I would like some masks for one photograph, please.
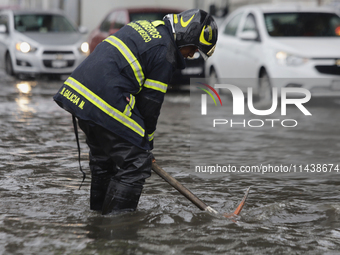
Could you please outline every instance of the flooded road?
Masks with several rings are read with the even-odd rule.
[[[202,118],[198,113],[190,111],[190,107],[199,107],[199,100],[191,102],[189,92],[167,94],[157,129],[154,154],[160,166],[176,178],[202,200],[220,213],[233,212],[247,187],[251,186],[249,197],[240,217],[235,221],[200,211],[154,173],[147,181],[136,212],[120,215],[104,216],[89,210],[89,198],[90,178],[88,163],[88,150],[83,137],[80,133],[82,166],[88,175],[83,186],[78,190],[82,178],[77,162],[77,148],[70,115],[61,109],[53,102],[52,97],[61,85],[62,81],[19,81],[0,74],[0,197],[0,254],[212,254],[337,254],[340,249],[340,171],[335,170],[336,164],[340,166],[339,109],[337,104],[314,104],[308,107],[314,116],[308,120],[298,112],[290,111],[289,118],[298,119],[299,125],[294,129],[264,127],[260,129],[248,128],[229,129],[225,127],[217,133],[201,124]],[[258,173],[252,172],[216,173],[196,172],[195,165],[231,165],[236,167],[262,165],[305,165],[312,164],[333,164],[333,171],[324,172]],[[221,107],[212,114],[219,118],[232,119],[231,115]],[[190,154],[197,152],[190,163]],[[190,153],[190,142],[194,142],[193,148]]]

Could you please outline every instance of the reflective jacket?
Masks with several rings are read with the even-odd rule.
[[[55,101],[63,108],[78,118],[92,122],[103,127],[124,138],[133,144],[148,151],[153,148],[153,139],[158,117],[167,87],[176,68],[184,69],[185,65],[184,59],[176,45],[174,39],[169,21],[148,21],[144,20],[129,23],[118,31],[101,42],[95,49],[73,72],[54,97]]]

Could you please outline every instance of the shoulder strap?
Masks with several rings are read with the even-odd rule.
[[[86,177],[86,175],[82,168],[81,163],[81,154],[79,141],[78,132],[77,123],[76,119],[74,115],[72,115],[74,131],[76,138],[77,145],[78,149],[78,158],[80,171],[81,171],[83,175],[83,179],[79,187],[79,191]]]

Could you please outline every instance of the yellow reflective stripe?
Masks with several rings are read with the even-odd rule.
[[[132,113],[132,109],[134,108],[135,102],[135,98],[131,93],[130,96],[130,100],[128,104],[127,104],[123,113],[128,116],[130,117]]]
[[[156,27],[160,25],[165,25],[165,22],[161,20],[156,20],[151,22],[154,27]]]
[[[152,141],[154,138],[154,133],[156,132],[151,133],[153,134],[148,134],[149,141]]]
[[[134,109],[135,103],[136,102],[135,98],[131,93],[130,100],[131,109]]]
[[[145,84],[144,82],[144,87],[146,87],[152,89],[157,90],[163,93],[166,93],[167,89],[167,87],[168,85],[164,83],[154,80],[150,79],[146,79]]]
[[[123,41],[114,36],[110,36],[104,40],[112,45],[117,48],[127,61],[133,70],[133,71],[135,75],[136,79],[141,87],[144,81],[144,74],[141,66],[139,62],[132,52],[131,51],[126,45]]]
[[[94,93],[72,77],[69,77],[65,82],[64,84],[70,87],[76,91],[90,102],[93,104],[105,113],[124,125],[126,126],[143,137],[145,132],[144,130],[137,122],[130,118],[125,115],[121,112],[110,105]]]
[[[125,108],[124,112],[122,113],[130,117],[131,112],[130,109],[130,104],[128,103]]]

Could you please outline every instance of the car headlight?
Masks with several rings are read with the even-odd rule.
[[[308,58],[304,58],[299,56],[293,55],[283,51],[280,51],[276,53],[276,58],[279,64],[291,66],[298,66],[306,63],[307,61],[308,63]]]
[[[89,52],[89,44],[87,42],[83,42],[80,47],[79,50],[80,52],[84,54],[88,54]]]
[[[23,53],[33,52],[36,51],[36,48],[31,46],[29,43],[25,42],[19,42],[17,43],[16,44],[16,50],[17,50]]]

